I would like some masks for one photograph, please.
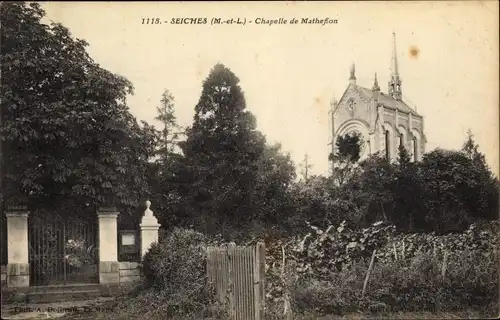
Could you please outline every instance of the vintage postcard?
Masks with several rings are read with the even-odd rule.
[[[7,319],[210,319],[422,319],[497,318],[499,314],[499,6],[497,1],[345,1],[327,2],[1,2],[0,7],[0,182],[2,318]]]

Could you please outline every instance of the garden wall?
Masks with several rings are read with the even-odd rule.
[[[130,283],[139,282],[141,279],[141,273],[139,265],[139,263],[135,262],[120,262],[119,265],[120,266],[119,273],[119,280],[120,284],[126,284]]]

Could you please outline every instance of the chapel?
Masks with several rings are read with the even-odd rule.
[[[365,88],[356,83],[355,64],[351,65],[349,83],[340,100],[333,99],[329,113],[330,125],[329,153],[335,152],[335,144],[337,137],[356,132],[362,137],[361,155],[360,160],[364,159],[370,155],[379,152],[392,161],[397,158],[399,144],[403,145],[408,151],[413,161],[419,161],[425,151],[426,138],[424,132],[424,118],[416,111],[416,107],[410,107],[410,103],[403,99],[403,89],[398,66],[395,35],[393,32],[393,43],[390,76],[387,93],[382,92],[378,82],[376,72],[372,88]]]

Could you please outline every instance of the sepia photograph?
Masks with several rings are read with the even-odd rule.
[[[499,127],[499,5],[498,1],[362,1],[94,2],[0,2],[0,197],[1,319],[101,319],[244,320],[495,319],[500,316]]]

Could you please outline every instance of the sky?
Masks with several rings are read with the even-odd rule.
[[[299,164],[307,152],[312,174],[328,174],[328,112],[332,98],[339,99],[348,85],[350,64],[355,63],[357,84],[371,89],[375,72],[383,92],[387,92],[392,50],[392,32],[396,34],[398,59],[404,97],[413,104],[424,118],[424,128],[427,139],[426,151],[437,148],[456,149],[461,148],[469,128],[492,169],[498,176],[499,166],[499,26],[497,1],[471,2],[417,2],[283,2],[235,3],[186,2],[182,3],[150,2],[134,3],[52,2],[41,5],[46,11],[46,21],[60,22],[69,29],[74,37],[86,40],[89,44],[88,52],[103,68],[126,77],[134,84],[135,92],[128,100],[131,111],[137,118],[155,124],[156,109],[165,88],[175,96],[176,115],[181,126],[191,125],[195,106],[201,94],[202,83],[216,63],[222,63],[235,73],[245,94],[248,109],[256,116],[258,129],[265,134],[269,143],[280,142],[284,152],[290,153],[295,163]],[[338,24],[257,24],[257,19],[300,19],[305,18],[338,19]],[[207,18],[209,24],[171,24],[172,18]],[[247,20],[245,25],[210,25],[211,18]],[[160,18],[161,24],[142,24],[143,18]],[[419,48],[416,58],[409,54],[410,48]]]

